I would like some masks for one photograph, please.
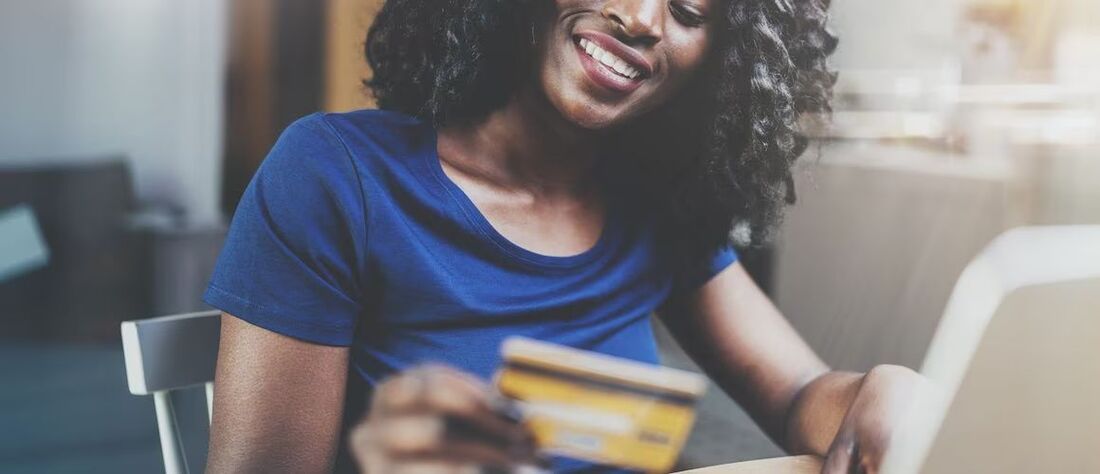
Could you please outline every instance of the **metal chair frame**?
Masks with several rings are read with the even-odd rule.
[[[201,385],[205,387],[208,421],[212,418],[213,398],[213,383],[220,336],[221,314],[218,310],[185,314],[122,322],[121,329],[128,385],[131,394],[142,396],[153,395],[164,464],[167,474],[182,474],[190,472],[185,457],[176,414],[170,394],[177,390]]]

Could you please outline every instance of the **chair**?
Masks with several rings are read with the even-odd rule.
[[[185,458],[176,415],[170,395],[173,391],[205,384],[208,421],[212,415],[213,385],[220,334],[220,311],[202,312],[123,322],[121,329],[129,391],[135,395],[153,395],[166,474],[180,474],[189,472]]]

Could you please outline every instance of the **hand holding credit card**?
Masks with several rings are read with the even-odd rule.
[[[705,390],[705,379],[697,374],[528,339],[515,337],[506,340],[502,347],[504,365],[496,377],[497,388],[504,395],[516,401],[542,452],[648,472],[668,472],[677,458],[695,419],[695,406]]]

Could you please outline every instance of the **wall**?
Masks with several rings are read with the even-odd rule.
[[[893,1],[871,0],[833,0],[831,8],[834,30],[840,33],[841,40],[833,62],[841,70],[883,69],[924,71],[955,67],[958,46],[955,42],[962,2],[955,0],[911,0]]]
[[[382,3],[382,0],[330,0],[328,7],[328,29],[326,41],[326,88],[325,109],[332,111],[342,111],[374,107],[374,101],[361,82],[371,74],[364,57],[363,48],[366,33]]]
[[[184,206],[194,224],[203,225],[219,221],[218,200],[221,167],[227,11],[225,0],[38,0],[2,3],[0,13],[0,105],[0,164],[85,161],[111,155],[125,155],[130,161],[139,198],[146,201],[165,202]]]

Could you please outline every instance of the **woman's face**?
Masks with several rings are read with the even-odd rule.
[[[549,14],[550,22],[538,35],[538,77],[549,100],[565,118],[585,128],[603,129],[624,123],[664,104],[678,93],[681,88],[702,66],[709,52],[721,0],[555,0],[555,9]]]

